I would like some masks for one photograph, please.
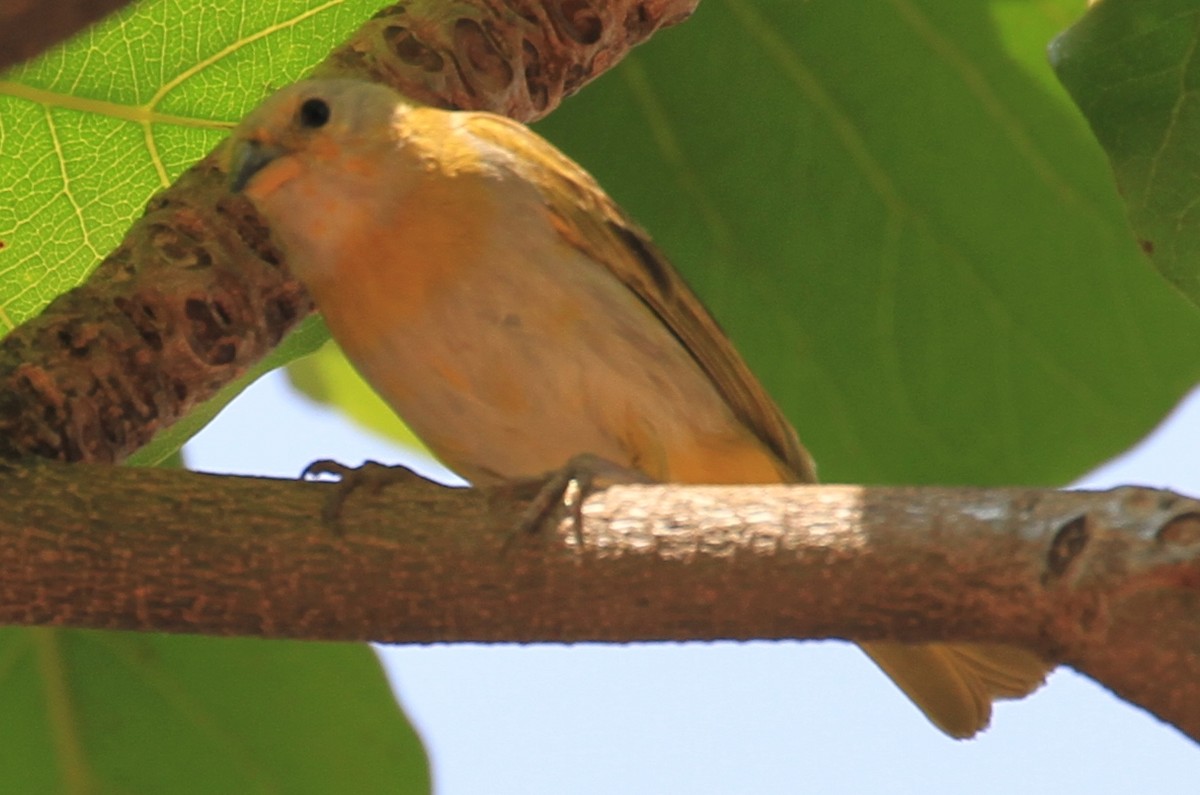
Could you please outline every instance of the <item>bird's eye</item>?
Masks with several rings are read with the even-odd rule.
[[[320,128],[327,123],[331,115],[331,110],[327,102],[319,98],[311,98],[302,103],[298,112],[298,119],[301,126],[312,129]]]

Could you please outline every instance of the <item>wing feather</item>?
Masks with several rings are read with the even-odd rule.
[[[710,378],[735,415],[794,473],[798,482],[815,482],[815,467],[793,429],[710,314],[646,234],[607,195],[587,172],[523,125],[501,116],[475,113],[464,115],[466,130],[481,141],[511,154],[511,167],[540,191],[545,209],[558,232],[569,243],[609,269],[657,315]]]

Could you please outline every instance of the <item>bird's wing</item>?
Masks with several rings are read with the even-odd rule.
[[[713,382],[734,413],[793,473],[799,482],[813,482],[816,478],[814,465],[788,421],[752,373],[718,324],[644,231],[608,197],[591,176],[563,154],[520,123],[492,114],[463,114],[465,130],[483,142],[512,154],[511,168],[539,189],[547,215],[564,240],[607,268],[660,318]]]

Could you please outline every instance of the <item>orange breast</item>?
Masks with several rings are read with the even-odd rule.
[[[379,219],[366,211],[352,210],[344,222],[358,228],[344,236],[335,268],[319,278],[309,280],[308,286],[337,340],[352,359],[371,359],[391,335],[403,334],[406,328],[419,323],[448,287],[472,278],[471,272],[485,261],[490,209],[483,192],[467,184],[429,178],[406,196],[411,198],[387,209],[386,216]],[[449,369],[444,375],[454,378]]]

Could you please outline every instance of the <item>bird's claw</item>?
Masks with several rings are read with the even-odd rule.
[[[597,491],[619,484],[646,484],[655,482],[643,473],[593,454],[587,453],[574,456],[562,468],[532,482],[538,489],[519,521],[516,535],[526,535],[538,532],[557,519],[560,511],[566,513],[570,518],[575,541],[582,547],[583,505],[587,498]],[[527,489],[532,481],[523,481],[512,485],[519,489]]]
[[[351,467],[330,459],[323,459],[310,463],[301,474],[302,480],[317,480],[324,476],[333,476],[338,479],[322,507],[322,521],[337,537],[343,534],[341,515],[346,502],[350,495],[361,489],[366,489],[368,493],[375,494],[385,485],[418,480],[423,483],[427,482],[413,471],[403,466],[389,466],[368,460],[358,467]]]
[[[320,459],[309,464],[305,467],[300,476],[300,480],[311,481],[317,481],[324,475],[335,476],[340,482],[357,470],[332,459]],[[364,462],[365,465],[376,462]]]

